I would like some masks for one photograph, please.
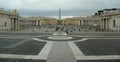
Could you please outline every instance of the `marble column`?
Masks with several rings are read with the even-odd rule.
[[[36,20],[36,26],[38,26],[38,21],[40,20]]]
[[[104,29],[104,19],[102,19],[102,29]]]
[[[107,30],[109,30],[109,19],[107,17]]]
[[[105,17],[105,30],[107,30],[107,19]]]
[[[104,19],[104,30],[106,30],[106,19]]]
[[[16,18],[14,18],[14,30],[16,30]]]
[[[40,20],[39,19],[40,23],[39,21],[40,27],[42,25],[42,21]]]
[[[16,18],[14,18],[13,25],[14,28],[12,29],[15,30],[17,28],[15,27],[16,25],[15,21],[16,23]]]
[[[17,19],[18,23],[18,30],[20,25],[19,22],[19,18]]]
[[[108,21],[106,17],[106,30],[108,30]]]
[[[82,25],[79,26],[83,26],[83,21],[82,19],[80,24]]]
[[[100,23],[100,29],[102,29],[102,24],[103,26],[102,22],[103,23],[101,18]]]
[[[12,30],[14,30],[14,18],[12,18],[12,19],[11,25],[12,23],[11,27],[12,25]]]
[[[16,22],[17,27],[16,25],[18,31],[19,26],[19,22],[17,17]]]
[[[15,18],[15,30],[17,30],[17,18]]]
[[[38,26],[40,26],[40,20],[38,20]]]
[[[29,28],[31,28],[31,19],[29,22]]]
[[[81,21],[80,19],[79,24],[81,27]]]
[[[13,18],[11,18],[11,30],[13,30]]]

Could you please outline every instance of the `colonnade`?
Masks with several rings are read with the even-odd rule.
[[[109,26],[110,23],[109,18],[102,18],[100,25],[101,23],[101,29],[105,30],[109,30],[110,27]]]
[[[37,20],[36,22],[36,26],[41,26],[41,20]]]
[[[19,19],[17,18],[11,18],[11,30],[18,30],[19,28]]]

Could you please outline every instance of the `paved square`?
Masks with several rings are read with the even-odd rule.
[[[28,55],[38,55],[38,54],[42,49],[45,45],[47,43],[45,42],[37,42],[34,40],[24,39],[20,39],[6,38],[0,38],[1,39],[0,42],[0,54],[15,54]]]
[[[38,60],[26,59],[14,59],[8,58],[10,59],[2,58],[1,57],[0,62],[46,62],[46,60]]]
[[[76,62],[120,62],[120,60],[79,60]]]
[[[0,62],[120,62],[120,52],[119,48],[120,42],[120,34],[118,34],[115,37],[116,33],[111,33],[79,33],[74,35],[74,33],[69,35],[75,37],[75,40],[60,41],[54,40],[54,41],[47,39],[40,39],[43,37],[51,36],[49,35],[37,33],[28,34],[30,33],[25,34],[15,33],[13,34],[15,35],[11,35],[11,33],[7,33],[9,34],[1,35],[0,36]],[[38,37],[42,36],[41,37],[41,38]]]
[[[84,55],[88,56],[86,55],[120,55],[120,49],[119,51],[120,43],[120,39],[89,39],[83,42],[75,42],[75,43],[84,54]]]

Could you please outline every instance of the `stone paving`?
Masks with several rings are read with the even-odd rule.
[[[67,42],[54,42],[51,49],[50,53],[47,59],[47,62],[77,62],[69,46]]]
[[[102,47],[100,48],[104,47],[100,45],[99,42],[101,43],[100,39],[103,40],[105,40],[101,42],[104,43],[104,41],[109,40],[111,42],[111,40],[114,44],[114,40],[116,42],[115,40],[117,39],[117,42],[118,46],[116,46],[118,49],[118,50],[116,49],[117,52],[119,49],[119,39],[120,39],[119,35],[116,36],[118,37],[114,37],[116,35],[112,34],[110,38],[109,34],[108,37],[106,34],[105,36],[103,35],[95,34],[95,37],[93,33],[92,33],[94,37],[91,37],[91,35],[87,35],[85,34],[84,36],[84,33],[81,37],[81,35],[72,35],[75,36],[84,38],[77,41],[71,42],[73,41],[68,42],[70,41],[53,41],[55,42],[49,41],[50,40],[45,41],[46,43],[47,42],[45,46],[43,48],[39,53],[38,55],[28,55],[12,54],[0,54],[0,59],[1,57],[0,61],[4,60],[3,61],[10,59],[13,59],[13,62],[17,62],[15,61],[21,62],[18,60],[14,61],[14,59],[22,59],[20,60],[26,59],[26,61],[22,61],[24,62],[29,62],[29,60],[31,60],[31,62],[119,62],[120,58],[120,55],[119,54],[113,55],[111,54],[115,52],[110,52],[112,53],[107,55],[101,54],[99,56],[97,55],[86,55],[84,51],[81,50],[81,46],[80,49],[74,42],[84,43],[88,45],[90,45],[86,47],[91,47],[91,45],[95,47],[93,49],[97,47],[93,44],[95,43],[91,43],[92,41],[90,40],[94,40],[94,42],[98,42],[98,44],[95,44]],[[45,42],[43,41],[44,40],[39,39],[35,36],[36,37],[32,36],[34,37],[24,36],[25,37],[21,36],[17,36],[23,38],[23,39],[27,38],[27,39],[29,38],[31,40],[35,40],[35,42]],[[2,37],[1,35],[0,37],[3,38],[9,38],[9,36],[5,37],[7,36]],[[111,43],[107,42],[110,43],[108,44],[114,47]],[[15,37],[13,36],[13,38],[17,38]],[[85,42],[88,41],[88,43]],[[114,48],[112,49],[116,50]],[[86,48],[85,50],[87,50]],[[29,59],[28,61],[27,60],[28,59]],[[113,39],[112,37],[113,36]]]

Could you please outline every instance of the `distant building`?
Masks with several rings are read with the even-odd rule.
[[[73,18],[69,18],[63,19],[64,24],[67,25],[79,26],[83,26],[83,17],[71,17]]]
[[[53,18],[41,17],[29,17],[25,18],[20,18],[20,27],[23,28],[21,27],[26,27],[26,28],[38,26],[51,25],[56,25],[57,21],[57,20]]]
[[[94,26],[95,25],[100,26],[100,22],[101,18],[96,16],[91,16],[87,17],[76,17],[68,18],[64,19],[64,24],[69,25],[80,26],[87,27]]]
[[[100,10],[99,11],[95,13],[95,16],[101,17],[100,26],[101,29],[104,30],[118,30],[118,26],[120,26],[120,8],[114,8],[110,9],[106,9]]]
[[[19,13],[16,11],[18,10],[6,11],[2,8],[0,8],[0,30],[18,30],[19,28]]]
[[[27,28],[31,27],[36,26],[36,19],[34,18],[20,18],[20,28]]]
[[[105,30],[113,30],[115,31],[119,29],[120,31],[120,8],[113,8],[111,9],[106,9],[100,10],[95,13],[95,15],[84,17],[76,17],[68,18],[61,20],[61,18],[59,17],[62,22],[62,24],[76,26],[81,26],[86,27],[95,26],[100,28],[98,29]],[[59,24],[57,19],[53,18],[43,17],[20,17],[18,12],[16,11],[18,10],[7,11],[1,8],[0,9],[0,30],[17,30],[21,28],[28,28],[38,26],[54,25],[58,25]]]
[[[90,27],[91,26],[100,26],[100,22],[101,18],[97,16],[88,16],[82,20],[84,20],[84,21],[83,25],[86,26]]]

